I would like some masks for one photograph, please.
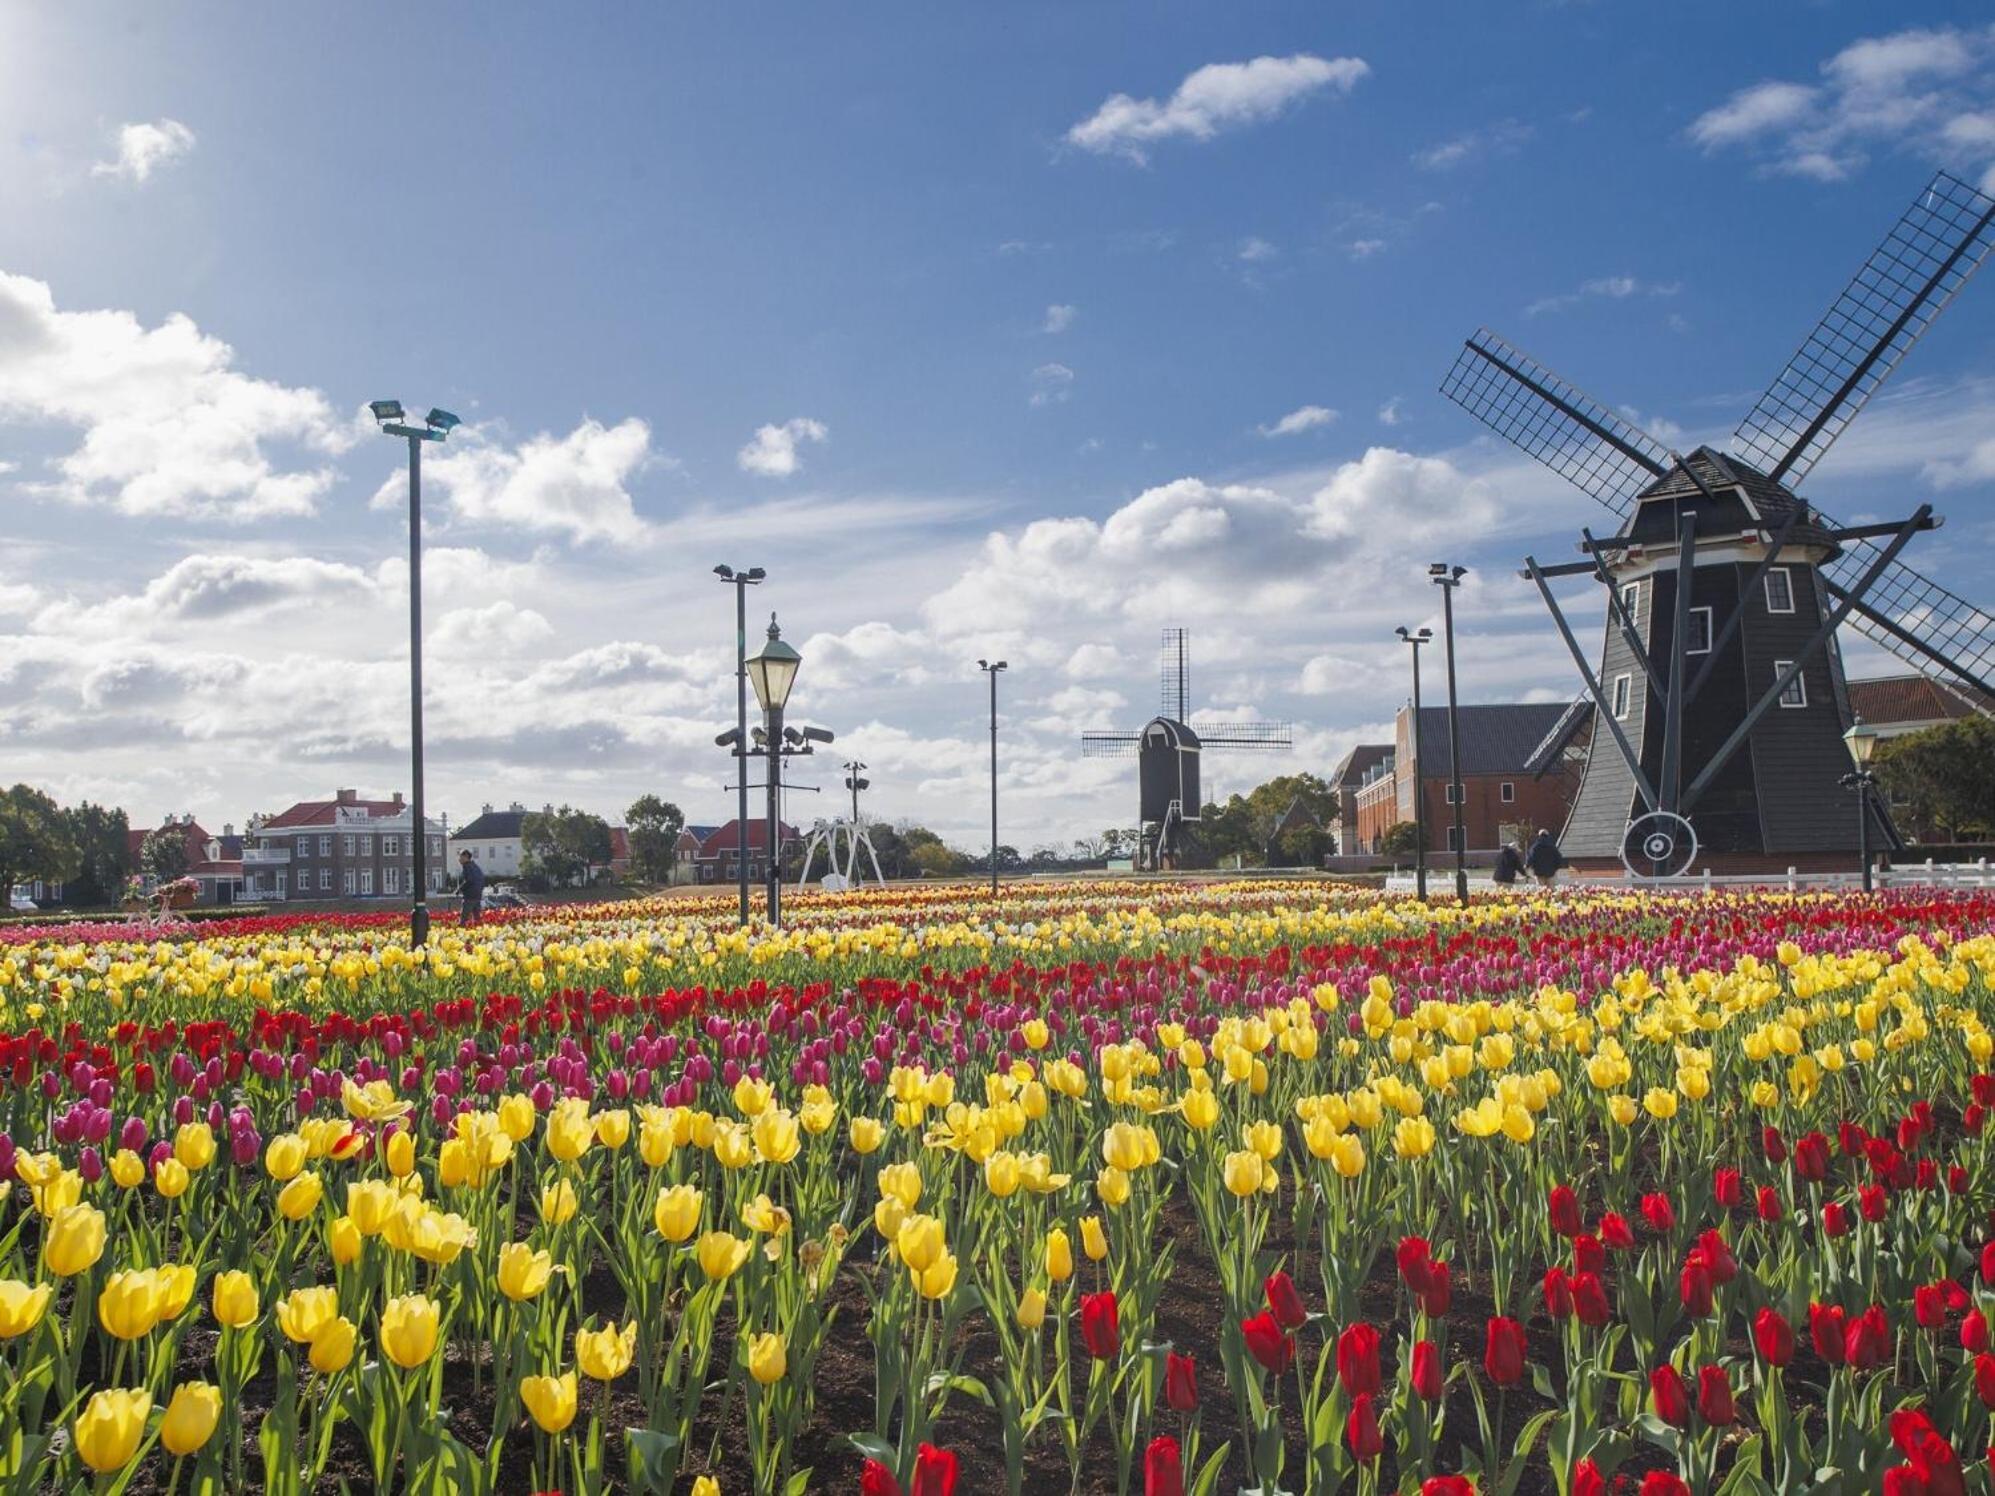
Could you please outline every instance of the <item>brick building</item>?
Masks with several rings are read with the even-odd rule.
[[[245,841],[227,824],[219,836],[209,834],[190,814],[166,818],[162,826],[178,830],[182,838],[184,875],[195,880],[200,889],[196,902],[202,905],[228,905],[244,898],[242,856]],[[140,872],[140,849],[156,827],[127,830],[128,866],[136,873]],[[147,887],[157,880],[142,878]]]
[[[1463,822],[1470,853],[1495,851],[1507,828],[1520,828],[1527,838],[1541,828],[1562,829],[1578,783],[1569,766],[1584,755],[1583,725],[1573,722],[1574,708],[1562,703],[1497,703],[1459,707],[1462,759]],[[1421,708],[1420,733],[1426,762],[1415,762],[1412,708],[1403,705],[1396,717],[1393,745],[1360,745],[1365,768],[1350,770],[1359,780],[1350,793],[1354,823],[1353,852],[1376,852],[1392,825],[1415,821],[1415,794],[1421,795],[1430,852],[1454,849],[1454,789],[1446,707]],[[1554,765],[1541,775],[1539,771],[1546,758]]]
[[[299,802],[277,815],[251,819],[242,856],[243,898],[271,902],[365,898],[405,898],[413,896],[413,815],[399,791],[388,800],[362,800],[354,789],[340,789],[332,800]],[[441,823],[427,819],[427,881],[430,894],[442,893],[451,872],[445,864],[445,840]]]
[[[730,821],[709,831],[692,860],[694,875],[690,882],[723,884],[737,882],[739,861],[739,834],[736,821]],[[749,877],[751,884],[759,883],[765,877],[767,840],[767,822],[760,817],[749,820],[746,828]],[[785,822],[781,824],[779,852],[786,858],[800,850],[801,838],[796,829]]]

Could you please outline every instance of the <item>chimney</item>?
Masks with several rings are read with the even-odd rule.
[[[491,803],[487,802],[481,806],[481,814],[488,815],[493,812],[493,807]]]
[[[404,797],[402,792],[397,791],[392,794],[391,799],[392,806],[398,811],[404,804]]]
[[[336,803],[340,805],[353,805],[357,803],[357,790],[352,788],[341,788],[336,791]]]
[[[520,802],[516,800],[510,803],[509,810],[514,813],[525,813],[525,806]]]
[[[233,823],[224,823],[222,830],[222,834],[224,838],[233,837],[235,834]]]

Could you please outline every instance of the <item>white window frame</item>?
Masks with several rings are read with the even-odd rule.
[[[1627,721],[1630,712],[1632,702],[1631,673],[1622,673],[1614,677],[1611,686],[1612,715],[1616,721]]]
[[[1450,806],[1456,805],[1456,783],[1451,779],[1444,784],[1444,803]]]
[[[343,894],[348,897],[352,897],[356,890],[356,870],[350,867],[343,870]]]
[[[355,839],[353,833],[345,833],[342,837],[342,854],[349,858],[355,855]]]
[[[275,874],[275,897],[281,900],[287,896],[288,873],[283,869],[278,869]]]
[[[383,857],[395,857],[400,855],[399,847],[400,837],[393,835],[383,834],[380,840],[380,852]]]
[[[371,833],[358,833],[357,839],[358,854],[364,857],[372,855],[373,845],[373,837]]]
[[[1778,566],[1769,569],[1763,583],[1767,610],[1771,614],[1793,614],[1796,610],[1791,568],[1786,566]],[[1776,605],[1774,587],[1776,577],[1780,578],[1780,583],[1785,592],[1786,599],[1785,606]]]
[[[333,869],[329,866],[322,866],[319,871],[319,887],[321,891],[332,892],[332,879]]]
[[[318,855],[322,857],[330,857],[333,853],[333,839],[330,833],[319,835],[318,842]]]
[[[1714,610],[1712,606],[1691,607],[1688,611],[1688,618],[1693,621],[1701,614],[1704,621],[1702,647],[1696,647],[1693,643],[1697,636],[1697,631],[1694,626],[1687,626],[1684,653],[1688,655],[1702,655],[1710,653],[1714,642]]]
[[[1784,709],[1802,709],[1808,705],[1804,670],[1796,674],[1787,691],[1782,693],[1777,704]],[[1795,663],[1790,660],[1775,660],[1774,665],[1774,674],[1776,680]],[[1790,692],[1795,694],[1795,699],[1788,698]]]
[[[381,890],[384,896],[393,896],[400,893],[400,867],[392,865],[382,868]]]
[[[1444,827],[1445,833],[1445,850],[1452,851],[1456,850],[1457,839],[1456,834],[1458,828],[1451,822]]]
[[[1504,781],[1499,784],[1499,802],[1505,804],[1515,803],[1516,797],[1516,790],[1514,782]]]
[[[359,892],[362,897],[371,897],[373,893],[373,868],[363,866],[359,871],[359,877],[360,883]]]
[[[1641,581],[1637,580],[1625,584],[1620,590],[1621,611],[1632,621],[1636,619],[1640,609]]]

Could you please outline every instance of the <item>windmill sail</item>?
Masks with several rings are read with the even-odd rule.
[[[1163,630],[1160,672],[1160,715],[1175,721],[1185,721],[1189,713],[1188,655],[1186,630],[1179,626]]]
[[[1939,172],[1906,211],[1746,417],[1734,437],[1734,451],[1775,480],[1796,487],[1995,246],[1995,199],[1945,172]]]
[[[1621,517],[1631,512],[1634,496],[1669,469],[1673,461],[1670,449],[1485,328],[1467,340],[1440,391],[1495,431]]]
[[[1094,758],[1105,757],[1129,758],[1138,756],[1141,737],[1140,733],[1113,731],[1089,731],[1082,734],[1082,757]]]
[[[1857,628],[1895,656],[1926,674],[1936,675],[1936,666],[1973,691],[1962,698],[1975,709],[1989,715],[1988,701],[1995,696],[1995,616],[1898,561],[1893,561],[1861,602],[1852,620]],[[1877,556],[1877,542],[1865,539],[1846,546],[1841,556],[1823,567],[1824,578],[1839,596],[1854,583]]]
[[[1258,720],[1222,723],[1191,723],[1203,747],[1232,750],[1285,752],[1293,747],[1291,724],[1285,721],[1267,721]]]

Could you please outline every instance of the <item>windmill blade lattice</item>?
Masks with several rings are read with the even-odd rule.
[[[1495,431],[1621,517],[1630,513],[1634,496],[1670,468],[1673,458],[1669,449],[1584,392],[1485,328],[1467,340],[1440,391]]]
[[[1933,675],[1939,669],[1971,688],[1979,695],[1963,695],[1963,701],[1990,716],[1989,701],[1995,697],[1995,616],[1896,560],[1864,598],[1864,605],[1889,619],[1902,634],[1859,611],[1851,617],[1854,625],[1886,650],[1923,673]],[[1853,584],[1876,558],[1878,543],[1867,539],[1846,545],[1840,557],[1822,567],[1826,578],[1844,588]]]
[[[1941,171],[1914,201],[1739,426],[1733,450],[1775,480],[1796,487],[1995,246],[1995,198]]]
[[[1084,732],[1082,736],[1082,753],[1084,758],[1133,758],[1138,756],[1141,735],[1124,732]]]
[[[1292,725],[1284,721],[1245,721],[1222,723],[1191,723],[1203,747],[1250,751],[1289,751],[1292,747]]]

